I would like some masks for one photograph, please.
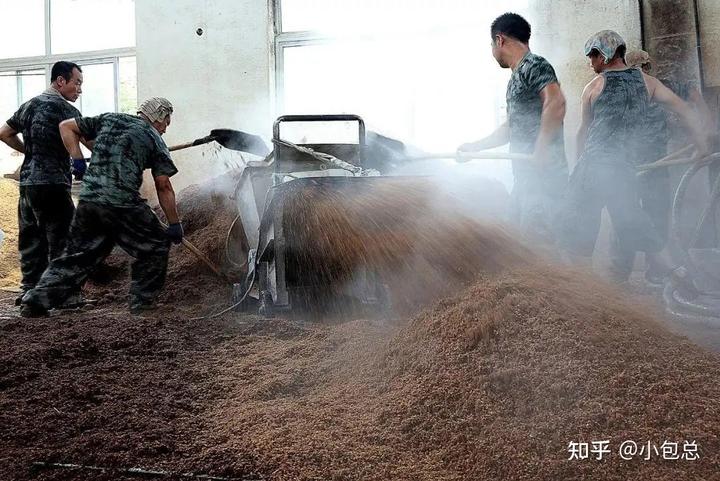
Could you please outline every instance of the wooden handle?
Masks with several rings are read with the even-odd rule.
[[[408,161],[413,161],[439,159],[454,159],[460,162],[465,162],[476,159],[501,159],[514,160],[531,161],[532,155],[514,153],[500,152],[453,152],[451,153],[431,153],[407,158]]]
[[[195,246],[189,241],[183,238],[182,243],[188,250],[195,254],[197,258],[207,265],[216,275],[224,279],[226,279],[219,269]]]
[[[178,150],[180,150],[194,146],[194,141],[190,142],[189,142],[172,146],[167,149],[171,152]]]
[[[216,140],[215,136],[210,135],[205,137],[193,140],[193,141],[180,144],[169,147],[168,150],[172,152],[173,151],[185,149],[191,147],[205,144]]]

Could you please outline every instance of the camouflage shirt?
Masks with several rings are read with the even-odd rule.
[[[76,120],[80,130],[85,139],[95,141],[91,160],[84,178],[79,199],[99,204],[120,207],[129,207],[144,202],[139,193],[145,169],[151,169],[153,177],[174,175],[177,171],[167,147],[157,131],[145,120],[137,116],[118,113],[108,113]]]
[[[510,151],[514,153],[532,154],[540,130],[543,105],[540,93],[545,87],[553,83],[559,83],[553,68],[549,62],[542,57],[528,52],[513,72],[507,86],[506,97],[510,135]],[[553,178],[567,178],[567,164],[564,148],[563,130],[561,127],[552,141],[550,147],[551,163],[543,167],[537,167],[530,164],[526,161],[513,161],[513,170],[516,181],[541,181],[549,176]]]
[[[71,184],[70,169],[70,157],[61,140],[58,124],[64,120],[80,116],[80,112],[53,89],[48,90],[24,103],[7,122],[8,126],[22,135],[25,148],[25,155],[20,173],[20,186],[34,185]]]

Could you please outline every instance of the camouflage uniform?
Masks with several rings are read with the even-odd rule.
[[[74,213],[74,206],[70,193],[71,180],[70,169],[70,159],[61,139],[58,126],[63,120],[79,116],[80,112],[66,101],[58,92],[51,88],[23,104],[6,123],[14,130],[22,134],[25,147],[25,155],[20,171],[20,192],[18,209],[19,238],[18,242],[22,275],[21,288],[25,291],[34,287],[48,265],[49,260],[58,257],[64,249],[69,227]]]
[[[624,70],[602,72],[605,84],[602,92],[593,104],[593,115],[583,153],[571,176],[566,196],[561,225],[561,245],[572,254],[588,257],[592,255],[600,226],[602,208],[607,207],[619,242],[628,250],[655,253],[661,251],[665,243],[647,213],[641,208],[635,167],[639,153],[643,151],[645,121],[650,104],[647,89],[641,72],[633,68]]]
[[[567,183],[568,171],[564,148],[563,131],[559,129],[549,146],[551,163],[541,167],[533,165],[527,161],[513,161],[514,184],[512,194],[512,219],[524,232],[532,237],[553,241],[555,236],[555,220],[562,195]],[[548,85],[558,82],[554,69],[547,60],[535,54],[528,52],[513,72],[508,84],[506,94],[510,135],[510,153],[533,154],[541,125],[542,103],[540,92]]]
[[[111,251],[116,244],[135,258],[131,271],[131,306],[152,303],[164,284],[170,243],[157,217],[139,194],[143,170],[150,168],[153,177],[174,175],[177,170],[161,137],[148,122],[137,116],[111,113],[77,120],[81,133],[86,139],[95,141],[92,157],[84,181],[67,248],[63,256],[53,261],[35,288],[22,299],[24,304],[41,306],[46,309],[58,306],[78,286],[82,285],[92,271]]]

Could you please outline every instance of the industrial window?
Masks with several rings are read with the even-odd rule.
[[[528,0],[507,0],[500,4],[473,0],[284,0],[275,0],[275,62],[276,108],[279,114],[314,113],[352,113],[362,115],[370,128],[432,151],[454,150],[460,143],[477,139],[505,120],[505,91],[509,70],[499,68],[491,54],[489,27],[495,16],[510,10],[522,12],[528,8]]]
[[[2,16],[5,21],[0,33],[0,122],[4,122],[25,101],[43,91],[50,82],[50,70],[53,63],[60,60],[73,61],[82,67],[84,74],[83,94],[74,105],[85,115],[94,115],[109,111],[133,112],[137,104],[137,91],[135,49],[135,0],[25,0],[16,2],[3,2]],[[13,172],[23,157],[0,142],[0,174]]]

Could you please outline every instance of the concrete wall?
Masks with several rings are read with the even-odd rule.
[[[271,127],[271,26],[268,2],[264,0],[136,0],[136,15],[138,94],[139,101],[151,96],[165,96],[173,102],[175,110],[172,123],[165,136],[168,146],[206,136],[212,128],[229,128],[267,135]],[[172,179],[178,188],[205,178],[222,173],[226,168],[240,161],[239,156],[210,145],[177,152],[173,156],[181,172]],[[202,36],[197,34],[198,27],[203,30]]]
[[[614,30],[621,34],[628,44],[630,50],[641,46],[640,20],[638,0],[530,0],[530,18],[532,22],[533,32],[531,40],[531,49],[549,60],[555,68],[567,100],[567,111],[565,123],[565,134],[569,160],[574,164],[575,154],[575,134],[579,120],[580,96],[585,85],[595,76],[583,51],[586,40],[595,32],[607,29]]]
[[[700,26],[700,33],[702,52],[705,85],[708,87],[720,88],[720,1],[716,0],[698,0],[698,14]]]

